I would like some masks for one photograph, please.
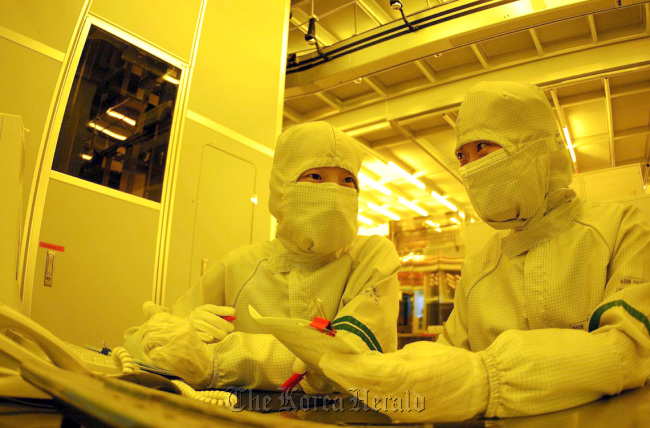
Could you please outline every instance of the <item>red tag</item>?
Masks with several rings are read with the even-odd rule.
[[[327,319],[319,317],[314,317],[313,321],[309,325],[314,328],[318,330],[331,336],[333,336],[336,334],[336,330],[333,329],[330,321]]]
[[[39,242],[39,247],[49,249],[60,252],[64,252],[65,251],[65,247],[52,244],[44,242],[40,241],[42,242]]]

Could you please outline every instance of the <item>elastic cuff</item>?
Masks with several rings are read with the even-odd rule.
[[[502,377],[500,372],[497,367],[497,363],[494,357],[485,351],[482,351],[477,353],[482,359],[487,370],[489,390],[488,397],[488,404],[484,416],[488,418],[497,417],[497,411],[501,403],[501,393]]]

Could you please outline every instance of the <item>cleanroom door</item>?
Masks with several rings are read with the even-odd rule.
[[[211,145],[205,145],[203,148],[193,238],[190,286],[197,283],[204,272],[210,265],[224,256],[227,251],[252,242],[252,225],[254,208],[257,202],[255,193],[256,169],[253,163],[230,154]]]

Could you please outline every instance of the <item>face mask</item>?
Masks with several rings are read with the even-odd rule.
[[[285,185],[282,207],[283,225],[292,241],[303,251],[320,254],[329,254],[341,249],[352,242],[358,231],[357,219],[358,205],[358,192],[354,189],[345,187],[332,183],[311,183],[300,182]]]
[[[540,140],[530,144],[514,154],[508,156],[505,150],[501,149],[463,167],[459,171],[473,206],[481,219],[496,229],[506,229],[519,228],[525,226],[531,218],[535,217],[543,210],[545,198],[548,188],[550,170],[548,153],[546,140]]]

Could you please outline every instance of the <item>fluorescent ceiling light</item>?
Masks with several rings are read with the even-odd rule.
[[[83,159],[87,161],[88,161],[92,160],[92,156],[88,154],[83,153],[83,154],[80,155],[82,159]]]
[[[425,224],[426,224],[434,228],[439,228],[439,223],[434,223],[433,221],[429,220],[425,220]]]
[[[368,218],[361,215],[358,215],[357,218],[359,221],[367,225],[371,226],[374,224],[372,220]]]
[[[422,190],[425,190],[426,188],[425,184],[391,161],[387,162],[387,166],[388,166],[400,174],[404,178]]]
[[[574,150],[570,136],[567,127],[563,127],[563,130],[567,143],[570,153],[572,160],[575,165],[576,162],[576,158]]]
[[[258,203],[258,199],[257,195],[252,195],[250,201],[251,199],[251,202],[255,205],[259,204]]]
[[[387,188],[373,180],[361,173],[360,172],[357,176],[357,177],[360,182],[360,184],[366,184],[375,189],[379,191],[387,196],[391,196],[392,192]]]
[[[459,214],[460,218],[465,219],[466,217],[465,213],[462,211],[458,211],[458,216]]]
[[[437,233],[438,231],[438,233],[442,232],[441,228],[440,227],[436,227],[435,229]]]
[[[382,208],[376,204],[371,202],[368,202],[367,204],[369,208],[393,220],[398,221],[400,220],[400,217],[393,213],[387,210]]]
[[[167,81],[175,85],[179,85],[180,81],[177,79],[173,77],[168,74],[166,74],[162,76],[163,80]]]
[[[458,211],[458,208],[441,195],[434,191],[431,191],[431,196],[439,202],[444,205],[451,210],[455,212]]]
[[[412,202],[407,200],[403,197],[399,197],[398,200],[399,202],[422,216],[428,216],[428,212],[423,209]]]
[[[89,126],[105,134],[118,140],[123,141],[127,139],[127,137],[116,133],[112,131],[108,130],[101,126],[95,123],[89,121],[88,126]]]
[[[457,224],[459,223],[459,220],[455,217],[451,217],[450,220],[452,223]]]
[[[107,115],[118,119],[123,121],[128,124],[132,126],[135,126],[136,122],[135,120],[122,114],[112,110],[108,110],[110,111],[107,111]]]

